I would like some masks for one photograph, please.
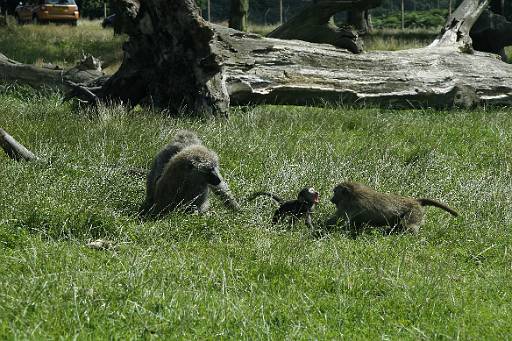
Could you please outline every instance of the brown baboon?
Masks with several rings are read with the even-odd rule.
[[[141,215],[160,215],[180,207],[188,211],[204,212],[208,207],[208,196],[209,188],[222,199],[225,205],[233,209],[239,209],[238,204],[230,192],[227,184],[220,173],[218,157],[216,153],[203,146],[195,133],[188,131],[180,131],[169,145],[164,148],[157,156],[153,162],[152,168],[148,176],[146,198],[140,210]]]
[[[345,219],[354,230],[354,232],[360,232],[364,226],[383,227],[389,227],[388,232],[406,232],[417,233],[423,222],[424,211],[423,206],[435,206],[444,210],[450,213],[454,216],[458,216],[457,212],[445,205],[434,200],[428,199],[419,199],[388,194],[378,192],[362,184],[349,182],[345,182],[336,186],[333,191],[333,196],[330,201],[335,204],[337,209],[335,213],[325,224],[329,226],[335,225],[340,219]]]
[[[254,199],[259,196],[263,195],[268,196],[277,202],[280,206],[274,213],[272,223],[275,224],[279,222],[284,218],[290,216],[293,223],[295,219],[298,219],[305,216],[307,226],[313,229],[311,218],[312,211],[314,207],[319,201],[319,194],[313,187],[304,187],[298,194],[297,199],[286,201],[272,193],[266,192],[256,192],[248,198],[249,201]]]
[[[140,212],[142,214],[146,214],[150,210],[154,203],[154,193],[157,182],[161,175],[165,165],[173,156],[186,147],[192,145],[200,145],[202,142],[195,133],[187,130],[179,130],[176,134],[171,142],[159,152],[153,161],[150,172],[147,177],[146,186],[146,196],[145,201],[141,207]]]

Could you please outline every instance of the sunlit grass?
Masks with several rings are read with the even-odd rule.
[[[12,21],[8,27],[0,27],[0,52],[12,59],[25,63],[52,63],[61,67],[71,67],[86,54],[90,54],[101,59],[108,73],[116,70],[122,58],[121,46],[127,37],[121,36],[113,36],[113,29],[102,29],[100,21],[80,20],[79,26],[75,27],[68,25],[57,25],[53,24],[45,25],[16,25]]]
[[[375,30],[366,36],[363,37],[364,45],[366,50],[388,50],[390,51],[417,48],[428,46],[435,38],[439,31],[437,30],[415,29],[409,29],[404,31],[391,29],[384,29],[382,30]]]
[[[215,336],[238,339],[281,338],[302,339],[383,339],[453,338],[468,339],[505,339],[511,332],[512,302],[506,293],[512,290],[510,239],[512,216],[510,208],[512,128],[511,110],[444,111],[325,108],[274,106],[234,109],[230,117],[207,120],[176,119],[142,109],[131,113],[122,107],[101,108],[99,113],[73,109],[57,95],[12,86],[0,92],[0,123],[4,128],[43,159],[43,163],[16,163],[0,154],[0,300],[0,335],[5,338],[42,339],[75,336],[79,338],[142,338],[149,337],[203,339]],[[374,232],[353,240],[338,230],[317,240],[302,223],[293,228],[269,224],[274,206],[267,200],[243,201],[252,191],[266,189],[291,199],[307,183],[321,191],[321,201],[313,220],[318,227],[335,209],[328,201],[333,185],[347,179],[363,182],[383,191],[439,199],[458,209],[463,217],[456,219],[438,209],[428,208],[426,223],[418,235],[385,236]],[[244,209],[239,215],[228,212],[215,199],[209,214],[200,216],[174,213],[156,222],[140,222],[135,213],[144,196],[144,180],[126,172],[131,168],[147,168],[153,156],[179,128],[194,129],[220,155],[222,171]],[[88,239],[106,238],[118,244],[117,251],[93,251],[84,246]]]
[[[510,201],[512,190],[512,109],[479,108],[473,111],[354,109],[336,106],[320,107],[266,106],[233,108],[228,118],[202,119],[174,118],[142,108],[100,107],[98,111],[76,108],[71,102],[62,103],[62,94],[0,84],[0,126],[42,158],[38,163],[13,162],[0,151],[0,339],[251,339],[442,339],[503,340],[512,334],[512,281],[510,243],[512,216]],[[293,227],[270,224],[275,205],[264,199],[249,203],[244,199],[253,191],[266,189],[291,199],[302,186],[311,185],[321,191],[321,202],[314,215],[314,224],[319,227],[335,208],[328,200],[334,185],[343,180],[361,181],[381,191],[439,199],[457,209],[462,216],[456,219],[435,208],[427,208],[426,222],[418,235],[384,236],[376,231],[352,240],[339,229],[318,239],[301,223]],[[244,209],[233,215],[214,198],[210,212],[204,215],[171,214],[160,220],[141,222],[135,214],[144,197],[144,179],[133,175],[130,169],[147,169],[153,156],[179,128],[196,130],[207,146],[219,152],[222,172]],[[0,52],[26,63],[52,62],[64,66],[72,66],[83,53],[90,53],[112,63],[120,62],[122,37],[113,37],[111,30],[102,30],[97,22],[84,21],[77,27],[47,25],[0,28]],[[400,31],[371,35],[366,45],[372,49],[397,49],[424,45],[428,39],[419,32],[399,38]],[[111,239],[117,246],[113,251],[93,251],[84,245],[95,238]],[[272,28],[252,27],[263,34]]]
[[[267,25],[258,24],[254,23],[250,23],[249,27],[249,31],[262,35],[266,35],[271,32],[278,27],[279,27],[279,24]]]

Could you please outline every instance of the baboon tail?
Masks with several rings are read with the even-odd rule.
[[[457,212],[446,205],[434,200],[430,199],[421,198],[416,200],[423,206],[434,206],[444,210],[456,217],[458,216],[458,213]]]
[[[254,200],[256,197],[261,196],[267,196],[274,200],[275,201],[280,205],[284,203],[284,200],[276,195],[269,192],[256,192],[254,193],[246,200],[250,201]]]

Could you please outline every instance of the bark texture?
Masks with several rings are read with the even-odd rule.
[[[481,12],[484,0],[466,0],[460,5],[468,11],[456,10],[436,42],[428,48],[390,52],[374,52],[355,54],[331,45],[310,43],[302,41],[267,38],[207,23],[201,18],[193,0],[144,0],[132,20],[130,39],[124,46],[125,55],[121,69],[109,79],[103,78],[99,81],[73,85],[76,96],[93,103],[104,100],[152,104],[176,114],[186,111],[192,113],[225,114],[230,104],[240,105],[263,103],[290,104],[312,104],[329,102],[360,105],[369,104],[390,107],[468,107],[481,103],[496,105],[512,105],[512,65],[504,63],[492,54],[472,51],[469,36],[465,35]],[[351,1],[325,1],[324,4],[346,2]],[[324,20],[328,20],[330,16],[326,11]],[[137,3],[137,0],[121,0]]]
[[[140,3],[134,0],[122,0],[134,4],[130,7],[140,6],[129,32],[130,40],[124,44],[124,60],[119,70],[104,85],[99,93],[100,97],[134,104],[145,103],[164,108],[169,108],[171,112],[184,111],[191,113],[225,113],[228,108],[229,99],[223,84],[220,59],[213,43],[214,33],[200,14],[193,0],[170,1],[156,0],[146,0]]]
[[[464,0],[454,12],[450,16],[438,36],[430,46],[431,47],[455,47],[459,48],[461,52],[471,53],[473,49],[472,45],[472,41],[470,37],[470,31],[472,27],[478,19],[481,14],[488,5],[490,0]]]
[[[24,160],[26,161],[37,160],[37,157],[30,151],[16,140],[4,130],[0,128],[0,146],[11,159],[18,161]]]
[[[359,36],[357,31],[349,28],[341,28],[335,25],[332,19],[333,15],[342,11],[351,10],[361,15],[360,22],[364,19],[362,11],[378,6],[382,0],[362,0],[344,1],[320,0],[307,6],[299,13],[287,22],[268,34],[268,37],[283,39],[297,39],[317,43],[330,44],[340,48],[344,48],[354,53],[361,53],[363,50],[363,43]]]
[[[29,84],[36,87],[45,86],[59,89],[65,91],[70,90],[69,82],[76,83],[87,83],[97,79],[103,75],[99,61],[91,57],[87,57],[76,66],[68,70],[64,70],[54,66],[48,65],[42,67],[38,67],[33,65],[23,64],[10,59],[4,55],[0,53],[0,80],[13,81],[17,81]]]
[[[292,104],[312,104],[326,102],[379,105],[389,107],[449,107],[456,106],[469,107],[479,103],[502,105],[512,104],[512,65],[504,63],[491,54],[479,52],[465,54],[451,48],[428,48],[398,51],[377,51],[356,55],[329,45],[321,45],[299,41],[288,41],[264,38],[219,27],[215,28],[225,45],[224,51],[237,51],[224,54],[226,83],[232,104],[265,103]]]

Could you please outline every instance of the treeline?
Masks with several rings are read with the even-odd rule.
[[[279,22],[280,18],[280,0],[249,0],[249,21],[258,24],[274,24]],[[446,9],[448,12],[449,0],[404,0],[405,11],[428,11],[438,9]],[[210,0],[210,12],[212,21],[225,21],[229,19],[230,0]],[[370,11],[374,17],[383,17],[401,10],[401,0],[383,0],[382,5]],[[283,16],[285,21],[294,15],[306,5],[312,2],[312,0],[282,0]],[[207,0],[200,0],[199,3],[203,11],[203,16],[207,17]],[[454,7],[463,0],[453,0],[452,2]],[[342,14],[339,18],[343,18]]]
[[[404,0],[406,27],[431,27],[441,25],[446,17],[449,5],[449,0]],[[249,0],[249,21],[258,24],[274,24],[280,21],[280,0]],[[382,5],[377,8],[370,10],[376,27],[400,27],[401,13],[401,0],[382,0]],[[95,18],[101,18],[104,14],[104,4],[107,4],[107,14],[112,14],[111,0],[75,0],[78,6],[82,17]],[[228,20],[230,11],[230,0],[210,0],[210,13],[212,21],[219,22]],[[313,0],[282,0],[283,17],[285,21],[294,15]],[[4,0],[0,0],[0,6],[12,12],[20,0]],[[195,0],[203,11],[203,17],[208,18],[207,8],[208,0]],[[506,0],[505,5],[507,18],[512,19],[512,1]],[[454,9],[463,0],[452,0],[452,5]],[[344,15],[340,14],[338,19],[343,21]],[[22,0],[25,3],[33,0]]]

